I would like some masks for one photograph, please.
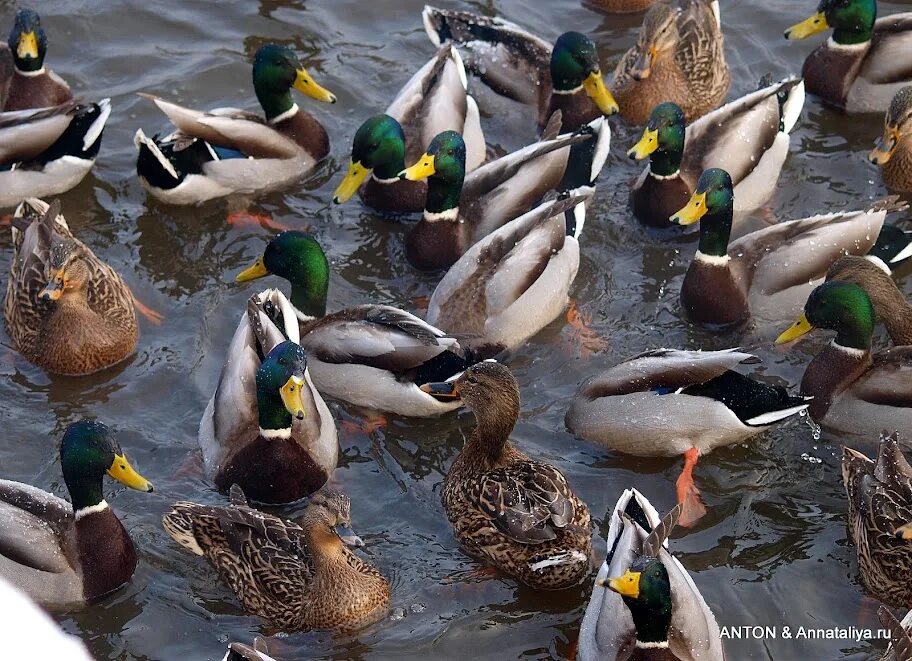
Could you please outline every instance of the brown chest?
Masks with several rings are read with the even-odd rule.
[[[73,375],[89,374],[114,365],[128,358],[135,350],[138,334],[135,318],[130,321],[113,317],[105,318],[86,307],[59,305],[50,312],[36,338],[35,346],[20,348],[35,363],[53,373]]]
[[[647,174],[641,187],[632,191],[630,199],[632,210],[636,218],[646,225],[655,228],[666,229],[671,226],[670,217],[685,206],[689,201],[691,193],[690,188],[680,176],[669,179],[659,179]]]
[[[467,240],[466,223],[450,220],[442,220],[432,221],[422,218],[406,237],[406,255],[409,262],[417,268],[424,270],[433,270],[447,268],[453,264],[461,257],[467,246]]]
[[[844,109],[852,85],[858,74],[867,49],[851,49],[833,48],[827,42],[814,50],[805,61],[802,72],[808,92],[819,97],[828,104]]]
[[[322,125],[313,117],[302,110],[298,110],[294,115],[276,124],[274,128],[288,138],[297,144],[308,154],[317,161],[321,160],[327,156],[330,148],[328,135]]]
[[[801,385],[801,394],[814,397],[808,410],[812,418],[819,421],[824,418],[836,396],[857,379],[871,364],[870,352],[860,354],[854,351],[848,352],[831,344],[818,354],[807,367]]]
[[[84,586],[84,594],[87,601],[92,602],[115,590],[129,581],[135,571],[137,560],[134,546],[127,532],[112,511],[107,507],[100,511],[86,514],[78,519],[75,524],[77,545]]]
[[[584,125],[589,123],[601,116],[601,112],[596,105],[586,94],[582,89],[572,94],[563,94],[553,93],[548,97],[548,101],[539,116],[539,130],[543,129],[554,112],[560,110],[562,114],[561,133],[574,132]]]
[[[682,286],[680,296],[681,305],[686,316],[695,323],[718,328],[728,328],[746,323],[750,316],[747,297],[736,281],[732,272],[728,265],[707,264],[699,256],[694,258],[686,273]]]
[[[72,96],[69,90],[46,73],[38,76],[25,76],[15,72],[11,80],[7,98],[3,110],[7,111],[14,111],[54,106],[69,100]]]
[[[424,209],[427,193],[427,181],[409,181],[403,180],[392,183],[384,183],[377,181],[374,177],[369,177],[361,192],[361,198],[364,203],[374,209],[385,212],[406,212],[411,213],[420,212]]]

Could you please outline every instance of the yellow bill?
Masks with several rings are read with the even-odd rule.
[[[295,418],[302,421],[306,416],[302,394],[302,390],[305,384],[304,379],[297,376],[291,376],[285,384],[280,388],[280,394],[283,404],[288,412]]]
[[[829,26],[824,12],[818,12],[804,21],[792,26],[785,31],[784,35],[786,39],[794,40],[806,38],[826,30]]]
[[[18,42],[16,51],[18,59],[30,58],[35,59],[39,58],[38,41],[35,31],[25,33],[21,34]]]
[[[646,158],[657,150],[659,145],[658,138],[658,130],[651,130],[646,128],[640,140],[626,152],[628,156],[637,160],[641,160]]]
[[[115,459],[107,471],[108,475],[119,482],[133,489],[146,492],[153,492],[153,485],[133,469],[123,454],[115,454]]]
[[[583,85],[585,92],[593,101],[604,115],[611,115],[619,112],[619,106],[611,93],[606,87],[602,78],[600,70],[592,73],[584,80]]]
[[[912,541],[912,523],[901,526],[894,532],[897,538],[907,541]]]
[[[305,95],[320,101],[330,103],[336,103],[336,96],[315,82],[307,71],[303,67],[297,70],[296,79],[294,83],[294,87]]]
[[[245,269],[235,277],[235,282],[240,283],[246,282],[258,279],[269,275],[269,272],[265,266],[263,258],[262,256],[255,261],[253,265]]]
[[[623,576],[615,578],[609,578],[607,581],[607,587],[620,595],[636,599],[639,595],[639,588],[641,573],[628,570]]]
[[[428,178],[436,173],[435,166],[435,158],[432,154],[424,153],[418,162],[399,173],[399,178],[414,181],[419,181]]]
[[[895,127],[886,127],[882,138],[878,140],[874,149],[870,152],[869,157],[870,161],[877,165],[884,165],[890,160],[894,153],[901,137],[899,130]]]
[[[706,197],[706,193],[697,193],[695,192],[686,206],[670,217],[670,221],[683,226],[691,225],[699,221],[707,212]]]
[[[777,337],[775,344],[779,345],[791,342],[813,330],[814,326],[810,323],[805,314],[802,314],[796,322]]]
[[[350,161],[349,169],[345,176],[336,189],[334,193],[333,200],[334,204],[343,204],[349,200],[358,190],[372,170],[363,166],[360,162]]]

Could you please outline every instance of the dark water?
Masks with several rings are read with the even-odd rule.
[[[179,549],[160,527],[160,516],[175,499],[221,502],[198,472],[196,429],[239,316],[254,288],[232,285],[233,274],[260,253],[270,231],[226,226],[224,202],[193,209],[171,209],[148,201],[133,174],[135,128],[162,129],[164,118],[135,92],[148,91],[200,109],[230,104],[255,109],[248,60],[267,40],[290,44],[300,52],[314,77],[340,97],[335,107],[300,101],[327,126],[333,143],[331,156],[310,179],[294,189],[259,199],[249,207],[294,228],[310,228],[319,236],[333,264],[330,309],[369,300],[412,308],[414,298],[431,294],[434,277],[416,275],[404,260],[401,225],[378,218],[355,203],[331,208],[329,198],[347,160],[351,136],[362,119],[383,109],[401,85],[433,52],[420,25],[421,0],[175,2],[125,0],[114,2],[35,2],[50,38],[49,64],[86,97],[112,97],[114,110],[94,174],[62,199],[64,212],[74,232],[123,274],[140,299],[167,316],[159,328],[144,322],[137,356],[120,370],[82,379],[50,378],[7,348],[0,356],[0,418],[6,434],[0,449],[0,473],[65,495],[55,448],[65,426],[83,415],[97,416],[118,429],[124,449],[157,489],[150,496],[107,485],[108,498],[140,548],[140,565],[132,583],[97,607],[61,618],[65,630],[79,634],[100,659],[216,659],[229,638],[246,640],[262,630],[259,621],[245,615],[205,563]],[[478,565],[458,553],[438,499],[443,472],[472,426],[469,417],[453,415],[439,420],[394,420],[382,433],[339,432],[343,453],[333,481],[352,496],[355,526],[367,543],[366,553],[390,579],[397,616],[353,637],[336,638],[324,633],[296,634],[275,641],[278,658],[560,658],[570,653],[590,586],[558,595],[519,589],[513,581],[475,575]],[[672,506],[680,461],[627,459],[571,437],[562,426],[568,402],[580,380],[636,352],[655,346],[719,348],[738,345],[754,350],[765,360],[753,373],[771,383],[798,384],[805,363],[827,338],[818,337],[784,353],[770,348],[776,328],[718,338],[686,327],[678,318],[677,290],[695,245],[646,235],[626,212],[627,182],[640,171],[623,156],[636,130],[612,119],[615,143],[587,224],[575,297],[608,347],[588,356],[558,321],[509,361],[522,385],[523,413],[514,436],[526,452],[560,466],[601,524],[622,489],[635,484],[663,512]],[[710,512],[694,531],[676,531],[673,546],[722,624],[825,627],[877,624],[856,582],[854,552],[845,539],[845,499],[838,470],[839,439],[814,440],[810,427],[797,421],[746,446],[723,449],[701,460],[695,476]],[[770,210],[780,219],[860,207],[886,193],[877,171],[865,160],[882,118],[837,116],[809,98],[792,140],[792,151]],[[815,42],[785,43],[781,29],[812,13],[814,2],[723,0],[721,9],[735,97],[754,89],[761,75],[771,71],[776,79],[797,71]],[[475,11],[500,13],[549,39],[570,28],[595,36],[606,72],[634,39],[641,18],[605,16],[574,1],[532,2],[456,2]],[[779,637],[725,642],[730,659],[867,659],[875,650],[868,642],[785,640]],[[514,149],[532,137],[532,114],[476,88],[489,142]],[[0,0],[0,32],[6,32],[15,6]],[[912,3],[881,3],[881,15],[912,9]],[[359,412],[335,406],[339,421],[359,421]],[[7,269],[9,237],[1,235],[0,270]],[[595,546],[602,560],[606,526],[599,525]]]

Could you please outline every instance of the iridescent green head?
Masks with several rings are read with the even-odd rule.
[[[685,143],[685,116],[683,110],[675,103],[667,102],[654,107],[641,138],[627,153],[632,159],[641,160],[650,157],[650,171],[661,176],[672,176],[679,170]]]
[[[8,39],[8,43],[16,68],[23,72],[32,72],[39,71],[44,65],[47,47],[47,36],[41,25],[38,13],[30,9],[20,9],[17,13]]]
[[[428,193],[425,208],[426,212],[438,213],[457,208],[465,176],[466,158],[466,146],[462,136],[454,131],[446,131],[435,136],[424,155],[413,165],[400,173],[400,178],[416,181],[428,178]]]
[[[672,615],[672,599],[670,581],[666,568],[659,559],[639,556],[622,576],[608,579],[607,587],[621,595],[630,612],[636,628],[636,639],[643,643],[661,643],[667,641]]]
[[[307,359],[303,348],[291,341],[285,341],[273,348],[256,371],[256,387],[258,407],[259,427],[264,430],[289,430],[293,419],[303,420],[306,415],[303,397],[303,389],[308,387],[305,380],[305,372],[307,365]]]
[[[791,326],[777,338],[776,343],[781,344],[792,341],[819,327],[837,331],[836,342],[840,346],[869,351],[876,317],[874,309],[869,297],[863,288],[855,284],[836,281],[831,281],[818,286],[810,295],[805,305],[804,314]]]
[[[348,172],[334,193],[333,202],[337,204],[345,203],[355,194],[368,175],[373,172],[376,178],[387,180],[398,178],[399,173],[405,169],[406,138],[403,130],[398,121],[388,115],[382,114],[370,118],[361,125],[354,136],[352,150]]]
[[[287,46],[271,43],[258,48],[254,57],[253,70],[253,83],[256,94],[268,120],[272,120],[292,109],[294,104],[290,91],[292,87],[310,97],[323,102],[336,103],[336,97],[313,80],[294,53]]]
[[[834,41],[839,44],[848,45],[868,42],[872,37],[873,29],[877,14],[876,0],[821,0],[816,14],[786,30],[785,35],[786,39],[803,39],[832,27]]]
[[[552,87],[555,93],[573,93],[582,89],[592,100],[603,114],[610,115],[618,112],[618,105],[605,86],[602,78],[596,46],[590,38],[578,32],[566,32],[557,39],[552,50],[550,68]]]
[[[717,168],[711,168],[703,172],[688,204],[671,217],[671,221],[683,225],[690,225],[700,221],[700,238],[699,249],[704,255],[720,257],[726,255],[732,225],[734,197],[732,180],[728,172]]]

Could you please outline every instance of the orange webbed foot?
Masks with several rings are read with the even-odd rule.
[[[284,231],[292,229],[291,227],[273,219],[269,214],[252,213],[248,211],[236,211],[228,214],[225,221],[230,225],[237,227],[263,227],[273,229],[277,231]]]
[[[609,346],[608,341],[601,337],[591,328],[592,320],[591,315],[581,310],[575,300],[571,299],[566,314],[566,318],[571,330],[571,342],[579,344],[581,357],[587,358],[592,355],[606,350]]]
[[[677,500],[683,507],[678,524],[685,527],[691,527],[706,514],[706,509],[700,498],[700,493],[694,482],[692,473],[699,456],[699,450],[692,448],[685,453],[685,464],[679,477],[676,482]]]
[[[136,310],[151,323],[156,326],[161,325],[165,318],[162,314],[144,304],[133,294],[133,303]]]
[[[343,421],[341,425],[342,429],[348,433],[353,434],[357,433],[369,435],[375,432],[383,429],[388,425],[388,421],[386,417],[380,414],[372,414],[363,418],[360,423],[353,421]]]

